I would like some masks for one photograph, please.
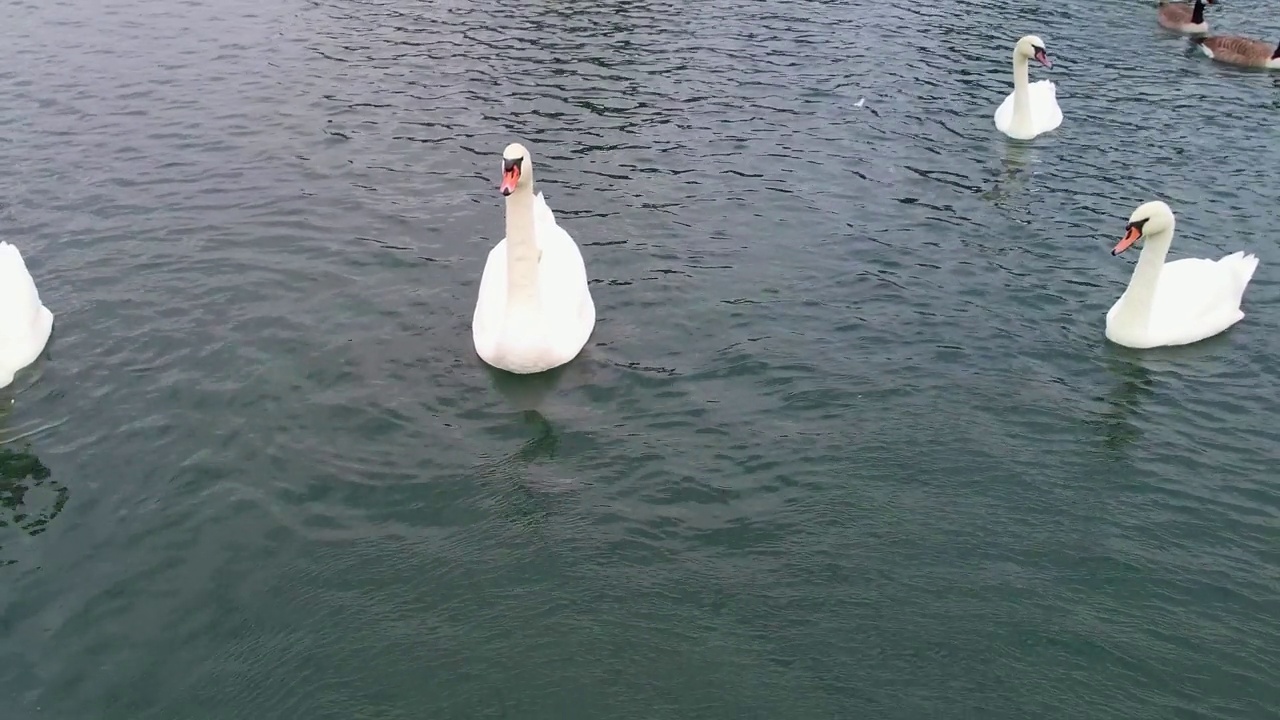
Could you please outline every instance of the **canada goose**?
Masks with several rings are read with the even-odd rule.
[[[1216,0],[1196,0],[1193,6],[1186,3],[1172,3],[1160,0],[1158,4],[1158,23],[1164,28],[1178,32],[1190,34],[1203,34],[1208,32],[1208,25],[1204,18],[1205,4],[1216,4]]]
[[[1267,42],[1239,36],[1219,35],[1191,39],[1206,56],[1216,61],[1241,66],[1271,69],[1280,69],[1280,44],[1273,46]]]

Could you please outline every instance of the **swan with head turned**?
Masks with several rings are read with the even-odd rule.
[[[994,118],[997,129],[1014,139],[1028,140],[1059,127],[1064,119],[1056,98],[1056,86],[1048,79],[1029,84],[1029,60],[1034,59],[1046,67],[1052,67],[1044,42],[1038,36],[1028,35],[1019,39],[1013,50],[1013,68],[1014,90],[996,110]]]
[[[477,354],[487,364],[516,374],[533,374],[564,365],[577,356],[588,341],[595,325],[595,309],[582,256],[574,240],[558,225],[542,194],[534,192],[532,160],[527,148],[515,142],[503,151],[500,191],[505,198],[506,236],[488,254],[473,318],[473,341]]]
[[[1169,30],[1186,34],[1202,34],[1208,32],[1208,26],[1204,16],[1206,4],[1215,4],[1217,0],[1195,0],[1194,5],[1181,2],[1168,2],[1160,0],[1158,4],[1157,20],[1159,25]]]
[[[1169,206],[1160,200],[1140,205],[1131,215],[1123,237],[1112,251],[1113,257],[1141,242],[1142,250],[1128,287],[1108,312],[1106,318],[1106,337],[1117,344],[1138,349],[1189,344],[1217,335],[1235,324],[1245,316],[1240,307],[1244,292],[1258,265],[1256,256],[1237,251],[1218,260],[1187,258],[1164,263],[1174,235],[1175,217]]]

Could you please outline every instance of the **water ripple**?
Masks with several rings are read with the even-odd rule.
[[[0,684],[18,717],[653,717],[1263,717],[1275,715],[1280,496],[1270,479],[1280,458],[1277,303],[1272,137],[1253,121],[1276,111],[1274,78],[1212,66],[1133,4],[834,3],[817,1],[408,3],[398,0],[319,0],[274,4],[131,1],[103,7],[15,1],[1,44],[0,220],[24,250],[58,323],[49,353],[7,393],[0,416],[1,494]],[[484,255],[503,232],[494,161],[513,138],[533,148],[540,187],[585,252],[600,320],[582,358],[543,379],[514,379],[486,370],[472,354],[468,325]],[[1102,319],[1133,268],[1106,252],[1133,206],[1159,195],[1179,212],[1179,256],[1253,249],[1263,261],[1237,329],[1194,347],[1136,354],[1103,342]],[[1032,144],[1010,143],[992,129],[991,114],[1009,89],[1009,46],[1024,31],[1046,38],[1067,123]],[[1246,0],[1213,15],[1220,31],[1275,35],[1280,19]]]

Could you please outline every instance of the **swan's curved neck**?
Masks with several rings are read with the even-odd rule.
[[[1167,230],[1147,238],[1124,296],[1124,302],[1118,310],[1117,322],[1145,326],[1150,318],[1159,279],[1166,257],[1171,245],[1174,230],[1172,224]]]
[[[517,308],[532,309],[537,307],[539,298],[538,285],[538,272],[539,250],[536,238],[534,199],[531,180],[527,185],[520,186],[506,198],[507,309]]]
[[[1014,100],[1013,111],[1010,123],[1011,129],[1030,122],[1031,115],[1028,60],[1015,50],[1013,54]]]

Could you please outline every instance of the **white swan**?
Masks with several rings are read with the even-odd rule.
[[[595,321],[595,309],[582,256],[574,240],[558,225],[542,194],[533,194],[533,167],[528,151],[518,143],[509,145],[503,152],[503,172],[500,190],[506,198],[506,237],[490,251],[482,276],[473,321],[473,341],[477,354],[488,364],[520,375],[542,372],[564,364],[576,357],[591,335]]]
[[[1056,99],[1056,88],[1053,82],[1045,79],[1029,85],[1028,60],[1034,58],[1046,67],[1053,67],[1047,55],[1044,42],[1037,36],[1029,35],[1021,38],[1016,44],[1013,51],[1014,90],[996,110],[994,117],[996,128],[1014,139],[1029,140],[1040,134],[1054,130],[1062,124],[1063,116]]]
[[[8,386],[13,380],[16,372],[34,362],[46,346],[53,324],[53,315],[41,302],[36,286],[18,249],[7,242],[0,242],[0,388]]]
[[[1111,252],[1116,256],[1141,239],[1143,248],[1127,289],[1108,312],[1106,319],[1106,337],[1117,344],[1137,348],[1190,344],[1221,333],[1244,317],[1240,307],[1243,294],[1258,264],[1255,255],[1237,252],[1216,260],[1190,258],[1164,263],[1174,235],[1175,219],[1171,208],[1160,200],[1140,205],[1131,215],[1124,236]]]

